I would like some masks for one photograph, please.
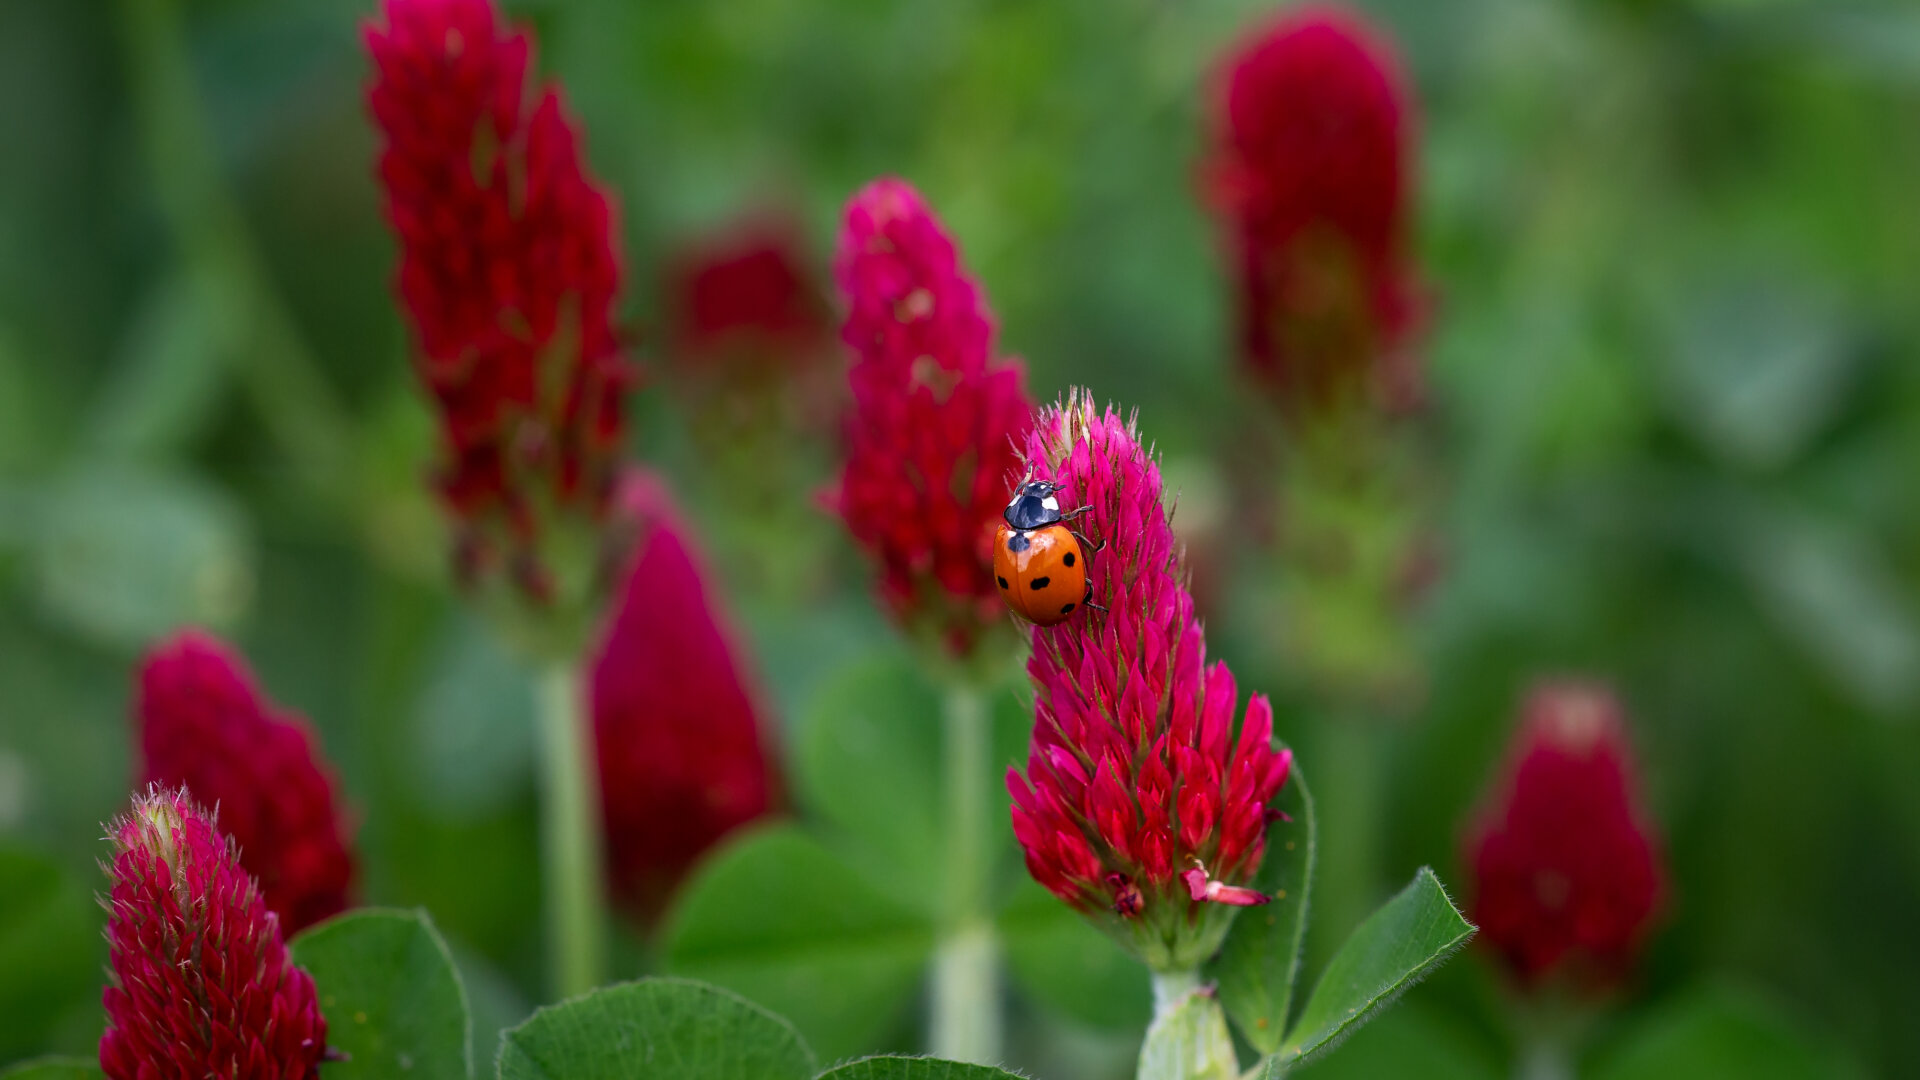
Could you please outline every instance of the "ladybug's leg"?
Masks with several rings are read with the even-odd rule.
[[[1109,609],[1105,606],[1094,602],[1092,598],[1093,590],[1092,580],[1088,579],[1087,583],[1085,596],[1083,600],[1083,606],[1095,609],[1105,613],[1109,613]]]
[[[1060,521],[1063,522],[1071,521],[1093,510],[1094,506],[1091,504],[1087,504],[1073,510],[1061,516]]]
[[[1107,545],[1106,541],[1102,541],[1096,546],[1084,535],[1076,531],[1068,530],[1086,553],[1090,570],[1094,559]]]

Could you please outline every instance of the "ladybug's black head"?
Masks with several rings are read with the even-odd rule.
[[[1061,521],[1060,505],[1056,495],[1061,486],[1050,481],[1041,480],[1024,482],[1016,492],[1003,514],[1004,519],[1010,527],[1018,529],[1035,529]]]

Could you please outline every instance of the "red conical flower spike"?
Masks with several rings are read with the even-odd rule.
[[[472,576],[504,560],[523,592],[550,600],[552,570],[542,546],[556,509],[598,518],[608,495],[616,451],[624,434],[622,394],[629,377],[612,317],[620,279],[612,202],[584,170],[578,135],[555,88],[528,84],[531,46],[526,35],[503,24],[489,0],[385,0],[385,26],[368,26],[364,38],[377,70],[367,100],[385,141],[378,164],[386,216],[401,245],[397,290],[413,328],[420,376],[439,410],[444,456],[439,491],[459,524],[461,571]]]
[[[1089,609],[1055,627],[1034,629],[1028,670],[1036,689],[1036,716],[1027,771],[1008,770],[1014,829],[1035,879],[1133,948],[1157,971],[1191,970],[1218,948],[1236,907],[1266,902],[1266,897],[1246,887],[1262,861],[1271,802],[1288,778],[1292,751],[1274,749],[1272,711],[1265,696],[1253,695],[1236,730],[1237,687],[1224,663],[1205,664],[1205,645],[1165,506],[1158,464],[1132,424],[1110,409],[1103,415],[1078,391],[1063,404],[1043,411],[1025,447],[1033,477],[1062,484],[1061,505],[1092,505],[1081,521],[1091,538],[1107,544],[1091,561],[1092,601],[1108,610]]]
[[[156,787],[135,798],[131,813],[108,827],[116,852],[110,867],[111,893],[105,900],[112,979],[103,996],[108,1025],[100,1044],[100,1065],[110,1080],[203,1080],[214,1077],[260,1080],[314,1080],[325,1057],[327,1028],[310,976],[290,961],[277,918],[264,903],[257,885],[241,867],[233,845],[184,791]]]
[[[732,830],[767,813],[775,802],[778,776],[769,754],[760,713],[701,569],[689,533],[658,478],[634,471],[623,480],[618,498],[618,515],[637,524],[639,534],[623,589],[592,670],[592,702],[605,821],[609,879],[618,897],[645,922],[656,916],[678,881],[699,856]]]
[[[1553,682],[1537,688],[1527,700],[1504,781],[1472,829],[1467,846],[1475,890],[1471,914],[1485,946],[1495,949],[1520,981],[1531,985],[1562,971],[1582,981],[1608,981],[1626,974],[1658,909],[1664,888],[1658,840],[1635,791],[1634,765],[1619,704],[1604,686]]]
[[[1403,80],[1387,46],[1358,16],[1333,7],[1309,6],[1290,10],[1239,48],[1224,64],[1214,116],[1214,150],[1206,171],[1210,200],[1219,214],[1238,281],[1242,359],[1290,405],[1309,406],[1360,393],[1403,404],[1419,395],[1418,374],[1401,350],[1419,312],[1405,252],[1408,211],[1407,159],[1414,128]]]
[[[898,179],[881,179],[859,192],[848,205],[834,270],[848,312],[841,336],[855,357],[850,376],[855,406],[846,426],[848,458],[834,503],[853,535],[881,564],[881,593],[904,625],[931,630],[957,653],[968,653],[985,628],[1007,622],[990,574],[992,534],[1007,500],[1006,476],[1017,466],[1017,443],[1032,422],[1021,364],[993,358],[993,324],[980,291],[960,265],[954,244],[915,190]]]
[[[348,907],[354,873],[331,778],[318,753],[313,734],[301,716],[280,711],[263,698],[241,658],[211,635],[187,630],[154,649],[141,669],[134,713],[141,761],[140,780],[143,784],[183,785],[219,810],[227,833],[236,841],[245,870],[258,880],[266,905],[276,913],[290,934]]]

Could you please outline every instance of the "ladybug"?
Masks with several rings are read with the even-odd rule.
[[[1084,605],[1106,610],[1091,601],[1092,586],[1088,576],[1090,558],[1106,546],[1093,547],[1087,538],[1069,528],[1069,522],[1094,509],[1088,504],[1063,515],[1057,496],[1060,486],[1050,481],[1025,481],[1019,486],[1003,513],[1003,523],[996,532],[993,565],[998,586],[1009,607],[1023,619],[1043,627],[1058,624]]]

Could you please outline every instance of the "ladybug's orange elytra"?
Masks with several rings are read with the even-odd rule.
[[[1089,560],[1091,553],[1083,545],[1083,540],[1066,523],[1091,509],[1085,506],[1063,516],[1055,494],[1060,488],[1047,480],[1023,483],[1006,509],[995,538],[993,565],[997,584],[1009,607],[1019,616],[1042,627],[1056,625],[1090,603]]]

